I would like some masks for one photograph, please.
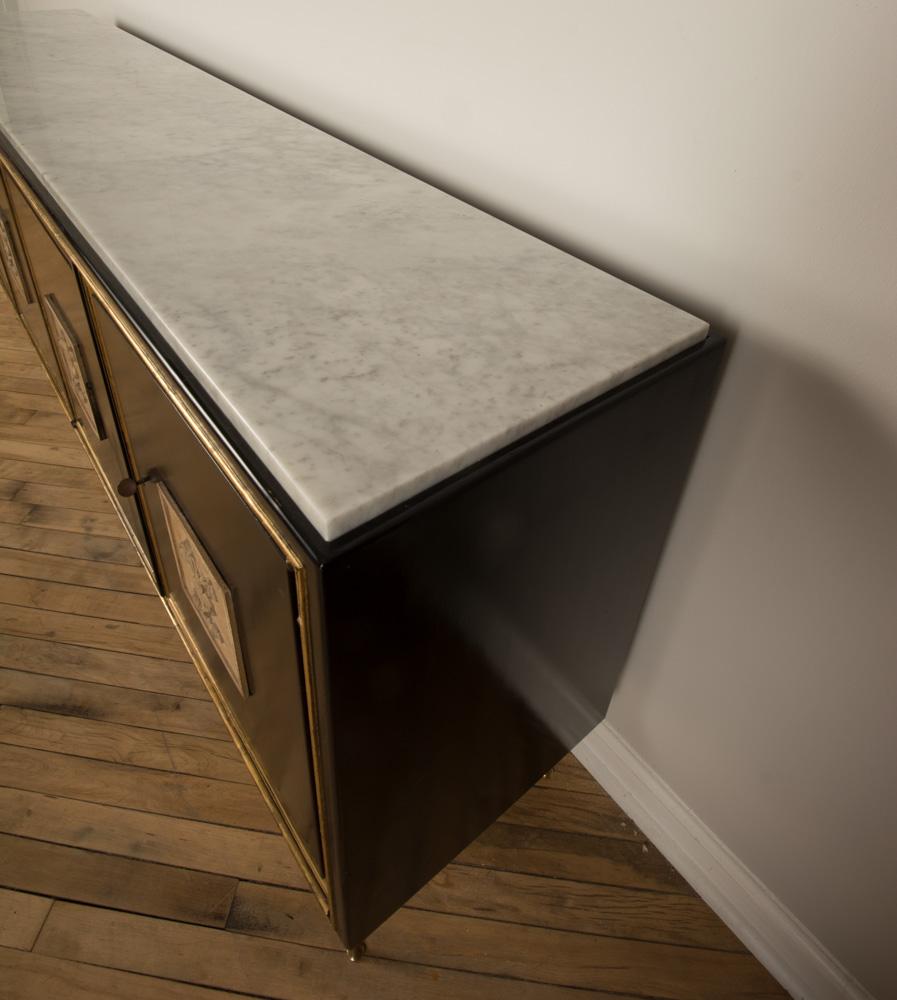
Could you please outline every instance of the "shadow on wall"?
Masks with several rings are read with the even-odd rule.
[[[811,592],[806,587],[782,592],[788,601],[776,610],[779,624],[797,626],[801,612],[826,612],[826,604],[835,617],[814,621],[815,631],[863,632],[890,623],[875,619],[875,602],[862,600],[871,587],[887,588],[897,597],[897,437],[854,388],[812,359],[782,349],[761,335],[740,334],[736,339],[682,508],[686,515],[667,551],[676,564],[676,578],[681,584],[708,559],[723,540],[722,531],[731,532],[732,555],[745,559],[742,569],[751,579],[768,570],[766,592],[779,592],[782,576],[816,564],[821,574]],[[689,595],[687,586],[666,586],[663,603],[651,608],[653,633],[669,633]],[[736,614],[756,620],[757,605],[769,608],[762,591],[753,592],[755,615],[748,616],[751,604],[739,606]]]
[[[897,750],[892,707],[897,703],[897,530],[897,437],[856,390],[814,361],[774,346],[759,332],[739,336],[638,633],[609,711],[609,721],[685,802],[703,801],[702,820],[823,941],[839,941],[838,959],[849,969],[888,968],[892,948],[887,929],[897,926],[897,856],[893,850],[897,804],[879,790],[894,787]],[[856,854],[878,859],[875,883],[856,878]],[[720,582],[709,614],[706,604],[708,579]]]

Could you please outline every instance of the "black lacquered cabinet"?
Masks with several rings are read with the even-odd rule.
[[[19,178],[14,187],[13,211],[53,335],[47,354],[83,439],[106,479],[207,686],[320,903],[347,947],[352,949],[496,819],[601,720],[626,659],[720,374],[724,344],[714,335],[333,541],[320,537],[95,256],[58,205],[48,205]]]

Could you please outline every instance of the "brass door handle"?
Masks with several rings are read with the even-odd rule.
[[[153,475],[151,474],[137,480],[130,477],[126,477],[119,482],[116,488],[119,495],[126,498],[136,496],[138,486],[142,485],[153,480]]]

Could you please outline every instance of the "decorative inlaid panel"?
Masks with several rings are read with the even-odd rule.
[[[4,213],[0,211],[0,249],[9,279],[22,302],[28,304],[34,301],[25,283],[12,233],[11,225]]]
[[[163,484],[157,483],[158,492],[183,591],[191,607],[221,659],[234,683],[242,695],[249,695],[233,603],[232,592],[208,555],[185,516]]]
[[[105,438],[101,419],[96,409],[90,384],[84,369],[79,345],[55,297],[51,294],[44,296],[51,331],[56,347],[58,358],[66,378],[66,382],[74,402],[97,439],[101,440]]]

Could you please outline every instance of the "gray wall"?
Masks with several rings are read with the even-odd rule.
[[[550,4],[529,0],[328,0],[193,0],[80,0],[82,5],[161,40],[264,94],[588,255],[599,264],[738,333],[737,347],[638,639],[609,716],[615,727],[720,839],[880,998],[897,995],[892,941],[897,921],[897,786],[894,720],[897,697],[897,337],[897,5],[866,0],[757,0],[751,3],[567,0]]]

